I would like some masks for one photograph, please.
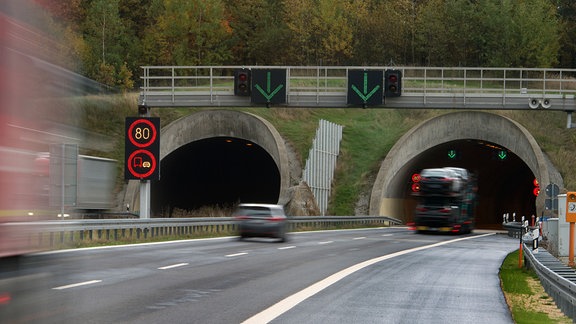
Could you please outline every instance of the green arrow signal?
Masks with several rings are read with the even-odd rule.
[[[273,98],[276,93],[277,93],[283,88],[283,84],[278,85],[272,92],[271,89],[271,72],[267,70],[267,81],[266,90],[262,89],[263,88],[259,85],[257,83],[254,87],[266,98],[269,103],[272,98]]]
[[[502,150],[502,151],[499,152],[498,157],[502,160],[506,159],[507,155],[507,152]]]
[[[376,85],[369,93],[368,90],[368,73],[364,72],[363,88],[363,92],[360,91],[355,85],[351,85],[351,87],[365,103],[369,100],[380,87],[380,85]]]
[[[449,150],[448,152],[448,156],[450,159],[454,159],[456,156],[457,155],[455,150]]]

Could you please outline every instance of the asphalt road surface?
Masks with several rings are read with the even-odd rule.
[[[0,282],[0,323],[331,323],[513,323],[499,284],[498,270],[506,255],[518,248],[518,241],[499,234],[483,233],[461,236],[439,235],[419,235],[402,228],[375,229],[297,233],[289,234],[289,242],[279,243],[266,239],[238,240],[234,238],[223,238],[76,250],[25,257],[21,270],[4,273]]]

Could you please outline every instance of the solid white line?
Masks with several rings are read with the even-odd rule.
[[[446,241],[402,251],[382,256],[359,263],[336,273],[298,292],[284,299],[250,318],[242,323],[251,324],[268,323],[310,297],[348,276],[360,270],[379,262],[399,256],[460,241],[477,238],[490,235],[494,235],[494,233],[462,238]]]
[[[174,268],[184,266],[189,265],[189,263],[180,263],[178,264],[170,265],[157,268],[160,270],[165,270]]]
[[[76,287],[93,284],[98,283],[103,281],[101,280],[93,280],[89,281],[73,284],[63,286],[52,288],[54,290],[62,290]]]
[[[233,254],[227,255],[225,256],[227,257],[231,257],[240,256],[248,254],[249,253],[243,252],[239,253]]]
[[[325,241],[321,242],[319,242],[317,243],[321,245],[324,244],[330,244],[334,242],[332,241]]]
[[[295,247],[297,246],[285,246],[287,247],[281,247],[277,249],[282,250],[297,248]]]

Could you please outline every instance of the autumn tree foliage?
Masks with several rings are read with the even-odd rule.
[[[68,50],[79,62],[75,70],[113,86],[130,87],[129,78],[137,82],[143,65],[367,65],[467,66],[516,67],[576,67],[576,4],[571,0],[287,0],[72,0],[34,0],[50,11],[60,24]]]

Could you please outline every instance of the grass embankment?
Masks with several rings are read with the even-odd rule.
[[[507,256],[500,269],[500,276],[502,288],[508,304],[511,310],[514,321],[519,324],[567,323],[572,323],[572,320],[564,315],[556,306],[552,298],[546,294],[535,272],[524,267],[520,268],[518,263],[519,257],[519,251],[515,251]]]
[[[303,167],[321,118],[344,126],[339,159],[333,185],[333,194],[329,204],[328,215],[354,215],[357,202],[364,197],[369,197],[375,177],[381,163],[391,148],[406,131],[428,118],[451,112],[443,110],[403,109],[345,109],[317,108],[313,109],[291,108],[233,108],[258,115],[271,122],[295,150]],[[126,95],[125,96],[93,97],[78,100],[66,105],[61,105],[62,109],[68,109],[64,115],[82,119],[80,123],[87,132],[88,138],[99,139],[80,153],[113,158],[123,162],[124,156],[124,117],[137,115],[137,95]],[[527,128],[550,159],[563,176],[565,189],[576,188],[576,173],[572,172],[572,166],[576,149],[576,133],[570,129],[566,129],[566,112],[536,110],[534,111],[492,111],[496,113],[511,118]],[[164,126],[177,119],[203,108],[159,108],[152,110],[152,115],[161,117],[161,124]],[[121,165],[119,163],[119,185],[123,184]],[[70,124],[78,124],[78,120],[70,120]]]

